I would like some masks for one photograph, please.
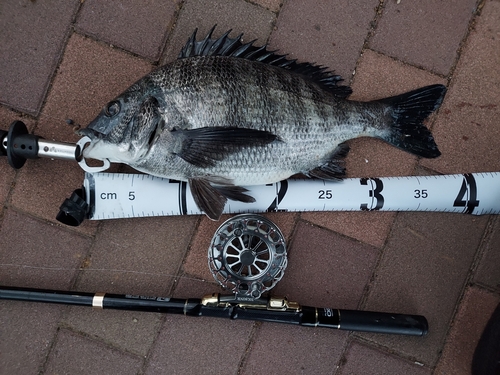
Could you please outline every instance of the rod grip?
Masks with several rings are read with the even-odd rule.
[[[339,310],[339,329],[344,330],[359,331],[379,333],[407,335],[420,336],[425,336],[428,331],[428,323],[426,317],[419,315],[410,315],[367,311],[347,310]]]

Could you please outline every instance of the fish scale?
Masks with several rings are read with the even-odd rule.
[[[440,105],[446,90],[443,85],[433,85],[400,95],[370,102],[347,101],[351,88],[339,85],[341,78],[322,67],[293,61],[250,43],[244,44],[238,39],[230,39],[227,34],[212,40],[212,30],[207,37],[197,43],[195,34],[189,39],[177,60],[153,71],[105,106],[101,114],[79,133],[91,137],[90,145],[83,151],[85,157],[124,163],[145,173],[189,182],[196,203],[211,219],[218,219],[228,198],[250,203],[254,199],[245,193],[244,186],[274,183],[299,172],[314,178],[339,179],[345,174],[342,159],[350,149],[343,142],[362,136],[378,137],[404,150],[423,157],[437,157],[440,153],[429,130],[423,125],[423,121]]]

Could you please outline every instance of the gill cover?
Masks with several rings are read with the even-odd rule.
[[[147,152],[152,145],[154,141],[159,135],[162,129],[161,125],[163,122],[160,123],[161,117],[158,100],[153,96],[149,96],[142,102],[138,112],[133,120],[130,128],[131,136],[131,142],[138,150],[142,149],[141,157]]]

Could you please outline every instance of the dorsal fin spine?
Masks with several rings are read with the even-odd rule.
[[[256,59],[254,57],[256,56],[264,50],[266,49],[267,45],[262,45],[264,46],[258,47],[253,51],[248,54],[245,58],[252,60]]]
[[[244,44],[241,42],[243,34],[241,34],[235,38],[229,38],[230,30],[226,32],[220,37],[216,39],[212,39],[212,35],[215,29],[215,25],[201,41],[197,42],[196,39],[197,28],[193,33],[181,51],[178,57],[179,59],[199,56],[223,56],[232,57],[255,61],[285,69],[302,75],[319,85],[335,96],[343,99],[348,97],[352,91],[349,86],[341,86],[337,84],[343,80],[340,76],[335,74],[326,67],[303,62],[299,63],[294,59],[289,61],[286,55],[279,55],[274,51],[267,51],[267,45],[257,47],[253,45],[256,39]]]
[[[194,53],[195,52],[195,48],[194,48],[196,40],[197,29],[196,28],[186,44],[181,52],[182,53],[183,53],[186,55],[190,55]]]
[[[256,57],[256,61],[263,62],[269,57],[273,55],[275,51],[270,51],[266,53],[265,54],[260,56],[257,59]]]
[[[239,57],[246,58],[248,57],[244,54],[252,47],[253,43],[257,40],[253,40],[249,42],[245,44],[244,44],[236,49],[231,55],[231,56],[235,57]]]
[[[208,45],[211,39],[213,33],[215,29],[216,25],[214,25],[206,36],[201,42],[199,50],[198,49],[197,54],[201,54],[204,52]]]
[[[237,48],[237,44],[240,43],[241,45],[241,39],[243,35],[244,34],[240,34],[237,38],[233,39],[228,38],[229,42],[229,43],[220,53],[221,55],[226,56],[231,56],[232,52]]]
[[[232,30],[230,29],[218,39],[214,41],[213,45],[212,46],[209,51],[208,55],[215,56],[213,55],[218,55],[220,50],[224,45],[227,39],[229,34]]]

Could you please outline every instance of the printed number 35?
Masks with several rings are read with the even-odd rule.
[[[424,199],[428,197],[428,194],[426,189],[421,189],[423,190],[417,189],[413,191],[415,192],[414,198],[418,199],[419,198],[424,198]]]

